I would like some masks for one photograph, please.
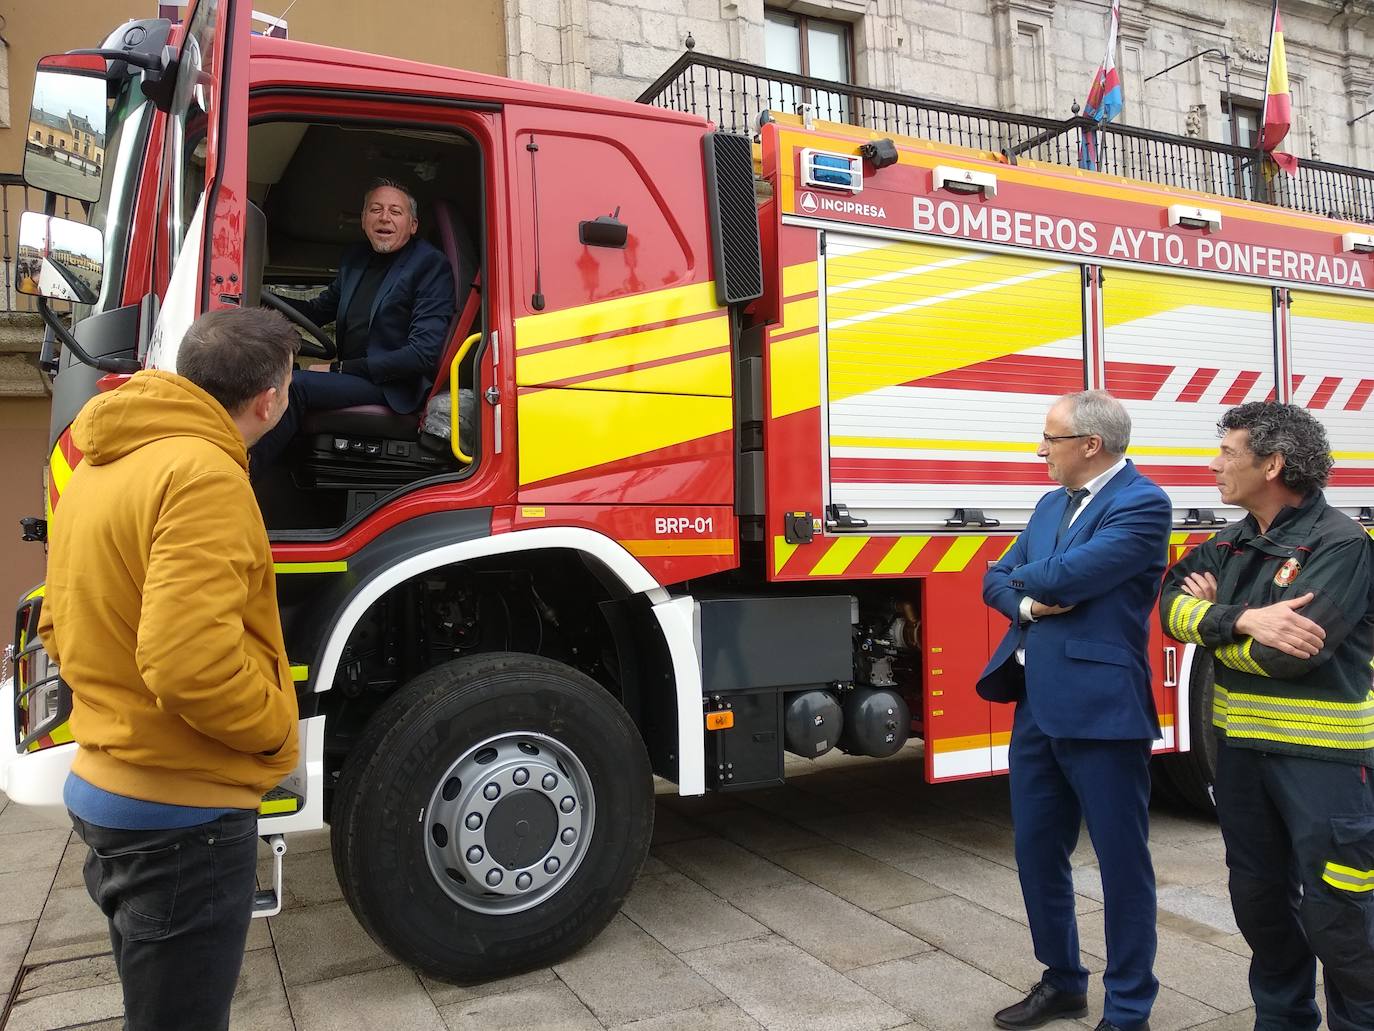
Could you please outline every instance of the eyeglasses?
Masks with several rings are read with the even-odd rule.
[[[1090,434],[1058,435],[1042,434],[1042,438],[1045,443],[1051,443],[1059,441],[1074,439],[1084,439],[1095,435]]]

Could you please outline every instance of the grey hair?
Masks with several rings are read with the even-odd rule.
[[[1122,403],[1104,390],[1089,390],[1062,396],[1061,401],[1067,403],[1069,424],[1075,434],[1098,436],[1102,441],[1103,450],[1114,457],[1124,455],[1130,443],[1132,422]]]
[[[364,196],[362,207],[366,210],[369,199],[376,190],[383,188],[391,188],[403,193],[409,200],[412,219],[418,220],[418,205],[414,193],[400,181],[385,177],[377,177],[370,182]]]
[[[1259,401],[1239,405],[1228,410],[1218,423],[1218,434],[1222,435],[1231,430],[1247,430],[1249,434],[1249,448],[1257,458],[1264,459],[1276,453],[1282,454],[1285,460],[1280,480],[1286,487],[1305,497],[1326,486],[1333,461],[1327,435],[1323,425],[1305,409],[1292,404]]]

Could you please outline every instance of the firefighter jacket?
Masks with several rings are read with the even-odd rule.
[[[191,381],[167,372],[145,371],[86,405],[73,427],[73,439],[85,455],[66,485],[50,526],[48,577],[39,631],[73,696],[72,732],[79,746],[72,770],[93,785],[128,797],[176,805],[258,809],[262,795],[295,767],[298,754],[296,696],[280,627],[270,543],[248,479],[245,440],[224,408]]]
[[[1318,491],[1296,508],[1285,508],[1262,535],[1252,515],[1193,549],[1166,574],[1159,610],[1165,632],[1179,641],[1209,648],[1214,658],[1215,692],[1212,721],[1231,746],[1374,766],[1374,693],[1371,689],[1371,659],[1374,648],[1374,543],[1358,523],[1329,506]],[[1246,608],[1266,606],[1312,593],[1315,598],[1298,611],[1321,626],[1326,634],[1321,650],[1309,659],[1298,658],[1235,633],[1236,620]],[[1188,574],[1210,572],[1218,583],[1215,602],[1193,598],[1181,589]]]

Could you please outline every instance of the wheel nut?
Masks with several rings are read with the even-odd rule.
[[[576,837],[576,831],[570,827],[564,829],[560,835],[561,840],[564,844],[569,845],[573,843]]]
[[[471,863],[478,863],[484,858],[484,851],[481,847],[474,845],[469,848],[466,853],[466,859]]]
[[[552,773],[546,773],[542,779],[542,785],[545,790],[551,791],[558,785],[558,778]]]
[[[513,780],[516,785],[521,786],[525,785],[529,779],[529,771],[523,768],[515,770],[513,776]]]
[[[470,813],[465,820],[465,825],[469,830],[476,831],[482,826],[482,816],[478,813]]]
[[[501,792],[500,785],[493,783],[488,783],[483,790],[483,797],[489,801],[493,801],[497,799]]]
[[[522,891],[528,889],[532,881],[531,874],[523,872],[516,877],[516,887]]]
[[[560,809],[565,815],[570,813],[576,808],[576,800],[571,796],[565,796],[560,803]]]
[[[556,873],[560,866],[560,862],[558,858],[554,857],[549,857],[544,864],[544,869],[546,873],[551,874]]]
[[[503,876],[501,870],[493,868],[485,876],[485,880],[488,885],[494,887],[501,883]]]

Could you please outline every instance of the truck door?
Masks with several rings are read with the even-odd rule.
[[[194,0],[182,35],[161,157],[160,196],[156,249],[157,286],[163,295],[146,362],[148,367],[174,369],[177,349],[187,327],[201,312],[239,305],[242,295],[244,232],[246,214],[246,130],[251,3],[247,0]]]
[[[1328,502],[1368,524],[1374,499],[1374,370],[1374,300],[1362,297],[1347,297],[1304,290],[1290,292],[1290,332],[1292,363],[1292,401],[1309,409],[1325,425],[1335,462],[1325,494]]]
[[[830,504],[845,504],[852,516],[868,521],[869,532],[946,531],[956,510],[979,509],[1008,529],[1023,527],[1039,498],[1054,486],[1036,453],[1047,408],[1057,395],[1085,388],[1082,272],[1078,265],[1042,258],[837,233],[826,233],[826,372]]]

